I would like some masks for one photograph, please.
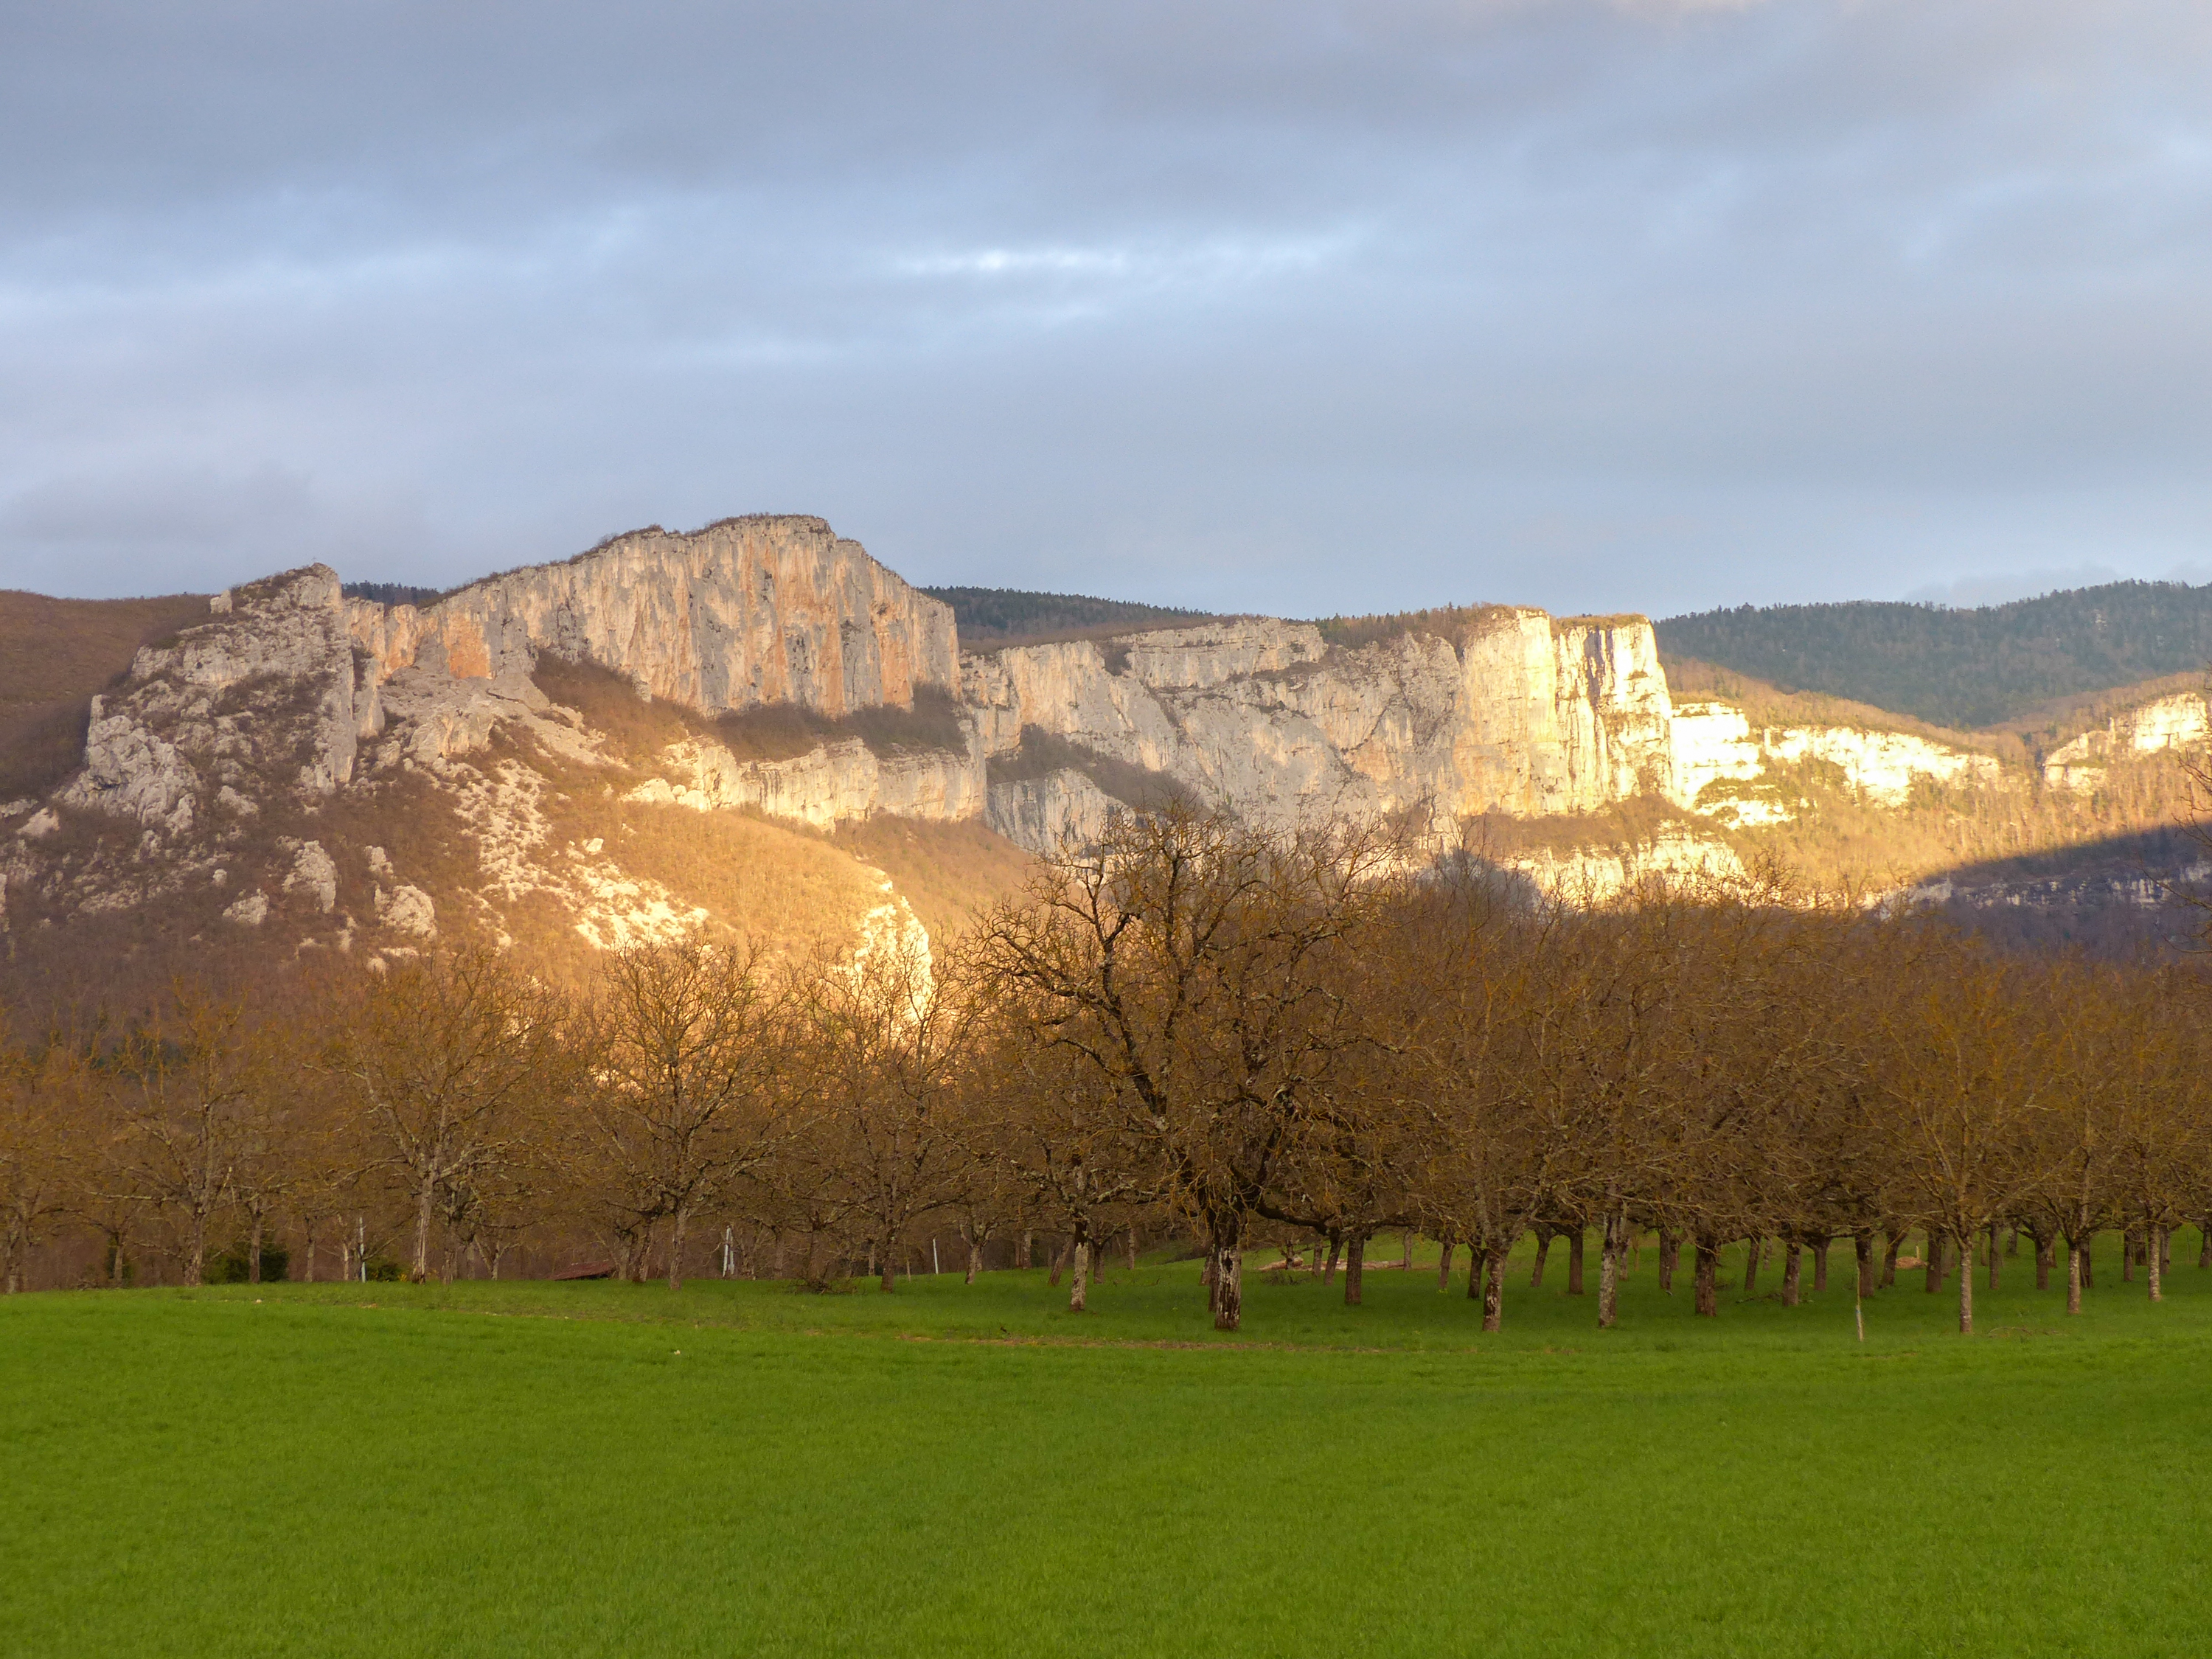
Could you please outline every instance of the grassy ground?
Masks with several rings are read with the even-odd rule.
[[[1847,1288],[1793,1310],[1731,1292],[1717,1322],[1658,1294],[1650,1258],[1629,1282],[1621,1329],[1597,1333],[1592,1300],[1517,1282],[1498,1337],[1429,1273],[1373,1272],[1362,1310],[1314,1284],[1253,1284],[1242,1338],[1208,1332],[1190,1263],[1115,1273],[1078,1320],[1037,1273],[911,1279],[897,1293],[808,1297],[762,1284],[311,1286],[18,1297],[0,1304],[0,1653],[48,1655],[1749,1654],[2154,1654],[2193,1651],[2212,1601],[2199,1577],[2211,1510],[2212,1274],[2197,1271],[2191,1234],[2161,1307],[2118,1279],[2116,1249],[2078,1321],[2015,1259],[1970,1340],[1950,1332],[1955,1304],[1904,1282],[1869,1304],[1867,1342],[1855,1341]]]

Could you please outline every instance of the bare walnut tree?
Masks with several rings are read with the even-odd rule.
[[[1322,1099],[1324,1080],[1362,1036],[1360,1008],[1345,996],[1342,963],[1385,900],[1384,848],[1374,838],[1265,834],[1226,817],[1178,807],[1115,819],[1094,852],[1059,856],[1025,902],[1006,908],[988,921],[981,941],[984,975],[1019,996],[1042,1040],[1064,1048],[1098,1074],[1098,1099],[1112,1103],[1205,1237],[1211,1307],[1216,1328],[1235,1330],[1241,1324],[1241,1249],[1288,1149]]]
[[[375,1159],[396,1176],[407,1203],[412,1232],[411,1271],[417,1279],[428,1278],[433,1224],[447,1190],[476,1181],[515,1151],[530,1125],[532,1099],[564,1095],[571,1086],[573,1049],[567,1042],[560,1000],[484,953],[428,958],[392,969],[372,988],[337,1038],[332,1064],[353,1084]]]
[[[668,1224],[667,1281],[679,1289],[689,1230],[695,1218],[773,1155],[787,1120],[780,1092],[787,1072],[783,1008],[747,952],[689,939],[618,951],[604,968],[589,1034],[587,1077],[575,1130],[580,1158],[604,1196],[643,1231]]]

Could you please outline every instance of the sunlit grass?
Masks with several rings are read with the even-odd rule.
[[[1561,1250],[1538,1293],[1517,1263],[1504,1333],[1484,1338],[1461,1287],[1441,1296],[1428,1270],[1371,1269],[1363,1309],[1314,1283],[1253,1283],[1241,1337],[1211,1333],[1191,1263],[1113,1272],[1079,1319],[1039,1273],[934,1277],[822,1297],[757,1284],[292,1286],[26,1297],[0,1303],[2,1652],[33,1654],[1751,1654],[2179,1653],[2209,1610],[2193,1560],[2208,1522],[2212,1291],[2188,1236],[2162,1307],[2118,1279],[2109,1246],[2087,1313],[2071,1322],[2021,1256],[1962,1340],[1951,1292],[1928,1297],[1917,1274],[1868,1304],[1869,1340],[1856,1341],[1848,1283],[1796,1310],[1729,1293],[1717,1322],[1658,1294],[1650,1256],[1629,1282],[1621,1329],[1595,1331],[1594,1297],[1567,1298]]]

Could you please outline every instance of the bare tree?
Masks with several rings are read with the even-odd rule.
[[[795,1129],[784,1167],[816,1188],[843,1194],[842,1215],[862,1228],[884,1292],[895,1291],[897,1268],[916,1221],[957,1201],[970,1164],[961,1112],[970,1096],[960,1085],[973,1004],[951,994],[928,959],[917,951],[887,949],[869,951],[848,963],[823,963],[798,990],[794,1012],[795,1062],[810,1079],[808,1112]]]
[[[27,1256],[77,1197],[88,1150],[87,1091],[83,1068],[77,1056],[53,1036],[34,1046],[21,1045],[9,1039],[3,1010],[0,1012],[0,1289],[11,1295],[23,1288]]]
[[[603,969],[579,1128],[606,1197],[648,1229],[664,1218],[670,1225],[666,1275],[671,1290],[679,1288],[691,1220],[772,1154],[785,1121],[778,1091],[783,1072],[782,1010],[746,951],[690,939],[618,951]]]
[[[242,1002],[221,1000],[200,986],[179,982],[156,1017],[129,1032],[107,1068],[118,1082],[128,1123],[130,1176],[138,1191],[179,1218],[181,1278],[187,1286],[202,1284],[213,1224],[234,1201],[239,1169],[251,1142],[248,1119],[279,1085],[276,1033],[251,1019]]]
[[[561,1004],[550,992],[523,979],[489,954],[465,952],[396,966],[370,988],[362,1005],[338,1034],[331,1063],[354,1085],[377,1158],[398,1177],[412,1218],[411,1271],[417,1280],[428,1277],[432,1228],[442,1192],[471,1180],[512,1151],[528,1124],[532,1095],[561,1095],[569,1089],[571,1051],[563,1040]]]
[[[1248,1219],[1260,1210],[1286,1149],[1340,1054],[1360,1039],[1359,1012],[1341,994],[1346,975],[1333,965],[1379,903],[1384,849],[1374,839],[1333,835],[1276,836],[1177,805],[1115,819],[1094,852],[1059,855],[1026,902],[1001,909],[982,932],[985,978],[1020,994],[1047,1040],[1065,1046],[1102,1074],[1098,1098],[1119,1103],[1179,1204],[1195,1218],[1206,1241],[1208,1294],[1216,1328],[1235,1330],[1241,1322],[1241,1255]]]

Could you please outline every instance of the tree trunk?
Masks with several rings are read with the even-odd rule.
[[[1629,1227],[1625,1210],[1617,1208],[1607,1213],[1601,1235],[1598,1322],[1599,1328],[1611,1328],[1617,1322],[1617,1304],[1622,1259],[1628,1247]]]
[[[1452,1240],[1448,1237],[1440,1241],[1440,1252],[1437,1289],[1441,1294],[1449,1289],[1454,1245]]]
[[[2131,1230],[2123,1233],[2121,1249],[2122,1267],[2121,1283],[2125,1284],[2133,1282],[2133,1271],[2136,1265],[2138,1253],[2136,1237]]]
[[[1208,1245],[1211,1274],[1210,1304],[1215,1329],[1222,1331],[1237,1331],[1241,1325],[1241,1218],[1216,1226]]]
[[[1534,1230],[1536,1247],[1529,1284],[1530,1290],[1540,1289],[1553,1232],[1548,1227],[1539,1225]]]
[[[2000,1288],[2000,1276],[1997,1223],[1992,1221],[1988,1225],[1985,1247],[1988,1258],[1988,1290],[1994,1294]]]
[[[1469,1299],[1480,1300],[1482,1297],[1486,1255],[1477,1249],[1474,1242],[1470,1239],[1468,1248],[1468,1295]],[[1498,1259],[1502,1262],[1502,1254]]]
[[[1470,1272],[1470,1281],[1484,1279],[1482,1330],[1486,1333],[1496,1333],[1501,1328],[1503,1270],[1510,1240],[1492,1243],[1487,1254],[1486,1272]]]
[[[1328,1235],[1328,1245],[1327,1263],[1323,1274],[1324,1287],[1334,1283],[1339,1262],[1342,1236],[1337,1231],[1332,1230]]]
[[[2017,1257],[2019,1252],[2019,1243],[2021,1230],[2016,1223],[2010,1225],[2004,1253],[2008,1256]]]
[[[1362,1305],[1363,1298],[1364,1261],[1365,1237],[1364,1234],[1354,1232],[1346,1241],[1344,1300],[1346,1306]]]
[[[2172,1267],[2172,1250],[2171,1234],[2168,1229],[2161,1225],[2154,1229],[2154,1237],[2160,1255],[2160,1264],[2161,1273],[2170,1273]]]
[[[1930,1230],[1927,1234],[1924,1270],[1925,1291],[1934,1295],[1940,1291],[1945,1277],[1945,1241],[1941,1234]]]
[[[1746,1262],[1742,1287],[1743,1294],[1747,1297],[1755,1294],[1756,1278],[1763,1251],[1763,1237],[1754,1234],[1747,1240]]]
[[[878,1255],[879,1265],[879,1286],[881,1293],[895,1293],[896,1290],[898,1251],[895,1249],[891,1240],[887,1237],[883,1241]]]
[[[981,1241],[971,1234],[967,1240],[968,1245],[965,1284],[973,1285],[982,1267],[982,1246]]]
[[[2081,1242],[2081,1277],[2082,1288],[2086,1291],[2094,1291],[2094,1234],[2085,1234]]]
[[[1136,1226],[1133,1222],[1127,1230],[1127,1267],[1133,1273],[1139,1267],[1139,1238]]]
[[[428,1279],[429,1238],[436,1182],[425,1181],[418,1195],[417,1213],[411,1270],[413,1279],[419,1284]]]
[[[1671,1296],[1674,1275],[1679,1264],[1680,1237],[1670,1228],[1663,1227],[1660,1230],[1659,1246],[1659,1284],[1662,1292]]]
[[[2153,1227],[2147,1257],[2148,1299],[2154,1303],[2162,1301],[2162,1261],[2165,1243],[2163,1228]]]
[[[672,1218],[672,1229],[668,1256],[667,1286],[671,1291],[679,1291],[681,1287],[682,1264],[690,1212],[688,1206],[677,1208]]]
[[[1972,1263],[1973,1234],[1972,1229],[1961,1229],[1959,1237],[1959,1328],[1961,1334],[1971,1334],[1972,1331]]]
[[[1883,1268],[1881,1281],[1881,1288],[1893,1287],[1896,1279],[1898,1260],[1903,1237],[1894,1231],[1887,1231]]]
[[[1694,1243],[1694,1314],[1715,1318],[1717,1315],[1717,1284],[1718,1246],[1717,1242],[1704,1235],[1698,1235]]]
[[[1073,1266],[1070,1311],[1075,1313],[1086,1312],[1091,1255],[1091,1246],[1086,1239],[1079,1238],[1073,1245]]]
[[[1578,1224],[1569,1232],[1569,1274],[1567,1293],[1571,1296],[1584,1295],[1583,1264],[1584,1259],[1585,1230]]]
[[[1856,1277],[1856,1294],[1861,1300],[1871,1297],[1875,1289],[1875,1271],[1872,1233],[1870,1230],[1860,1229],[1852,1234]]]
[[[257,1212],[252,1218],[250,1232],[249,1245],[248,1279],[250,1285],[258,1285],[262,1282],[261,1253],[264,1231],[264,1218]]]
[[[1413,1267],[1415,1237],[1412,1230],[1407,1229],[1401,1235],[1402,1248],[1401,1269],[1409,1273]]]
[[[313,1219],[311,1215],[303,1221],[305,1282],[316,1283],[317,1269],[317,1239]]]
[[[1783,1304],[1786,1307],[1796,1307],[1801,1304],[1803,1247],[1793,1237],[1786,1243],[1784,1274],[1782,1294]]]
[[[1824,1235],[1812,1246],[1814,1275],[1813,1289],[1816,1294],[1825,1292],[1827,1288],[1827,1258],[1831,1240]]]
[[[2051,1273],[2054,1262],[2056,1240],[2054,1236],[2045,1236],[2033,1238],[2036,1275],[2036,1287],[2039,1291],[2047,1291],[2050,1288]]]
[[[2068,1242],[2068,1278],[2066,1298],[2066,1310],[2069,1315],[2078,1315],[2081,1310],[2081,1294],[2085,1281],[2085,1263],[2086,1251],[2079,1242],[2070,1238]]]
[[[2200,1219],[2200,1249],[2197,1265],[2199,1269],[2212,1268],[2212,1214]]]
[[[1033,1251],[1034,1235],[1032,1231],[1024,1229],[1021,1233],[1016,1255],[1015,1266],[1018,1269],[1030,1269],[1034,1266]]]
[[[195,1214],[191,1219],[187,1255],[183,1264],[182,1282],[189,1288],[203,1285],[206,1248],[206,1220],[204,1216]]]
[[[1057,1290],[1066,1271],[1073,1246],[1072,1239],[1054,1251],[1052,1257],[1048,1274],[1048,1285]]]

